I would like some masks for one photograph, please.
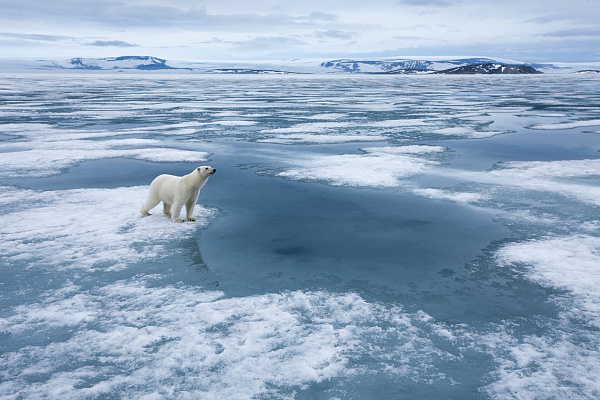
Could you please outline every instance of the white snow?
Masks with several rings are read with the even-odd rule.
[[[290,144],[307,143],[329,144],[336,143],[361,142],[380,141],[389,139],[385,136],[375,135],[359,135],[361,134],[353,135],[331,134],[313,134],[291,133],[293,134],[276,135],[270,138],[258,140],[258,142],[265,143]]]
[[[89,270],[94,268],[121,269],[132,263],[166,256],[164,245],[170,240],[191,235],[197,229],[206,225],[216,211],[197,205],[193,213],[199,221],[195,223],[173,224],[170,219],[163,216],[161,210],[155,211],[151,217],[142,218],[139,211],[148,194],[148,186],[110,189],[85,189],[58,191],[35,191],[0,186],[0,204],[13,211],[0,214],[0,233],[4,239],[0,243],[0,251],[6,261],[18,261],[36,269],[46,267]]]
[[[563,122],[542,124],[538,124],[530,127],[531,129],[546,130],[555,130],[572,129],[584,127],[596,126],[600,126],[600,119],[592,119],[588,120],[584,120]]]
[[[282,144],[332,144],[367,141],[390,141],[381,147],[336,146],[344,149],[342,154],[319,153],[325,146],[261,146],[270,174],[289,179],[368,188],[396,188],[421,197],[472,205],[491,212],[509,227],[516,226],[527,237],[513,236],[502,243],[491,266],[515,277],[516,286],[531,284],[548,291],[551,310],[476,326],[441,324],[423,311],[407,312],[400,306],[367,301],[358,294],[303,290],[234,297],[189,283],[163,284],[160,277],[141,274],[123,280],[119,277],[148,261],[168,262],[178,240],[193,240],[218,211],[199,205],[195,208],[196,223],[174,224],[156,208],[151,217],[141,218],[138,211],[147,196],[147,186],[106,189],[38,191],[0,185],[0,250],[3,262],[32,274],[72,273],[82,278],[6,307],[0,319],[0,335],[15,346],[0,355],[0,398],[88,398],[119,395],[132,398],[287,398],[316,383],[327,383],[382,372],[425,385],[444,378],[444,367],[469,362],[469,356],[492,358],[487,386],[480,389],[491,398],[552,398],[589,399],[598,397],[600,361],[600,253],[599,222],[594,212],[600,205],[600,160],[591,155],[575,160],[507,162],[467,171],[450,165],[462,155],[442,146],[402,145],[413,132],[415,144],[443,139],[484,139],[544,118],[559,122],[526,126],[540,131],[600,127],[595,110],[545,114],[521,105],[531,100],[548,106],[566,104],[558,96],[547,98],[510,85],[468,86],[444,84],[446,77],[422,77],[393,86],[387,77],[363,77],[362,86],[340,93],[347,77],[333,77],[325,95],[315,93],[321,82],[314,77],[304,88],[291,76],[294,87],[286,90],[258,88],[254,77],[219,77],[250,82],[242,91],[232,82],[212,87],[183,79],[166,82],[168,87],[139,85],[139,76],[127,82],[141,91],[96,99],[84,89],[100,86],[107,93],[116,88],[96,75],[79,75],[76,88],[60,79],[47,81],[31,74],[41,94],[33,100],[20,93],[32,84],[17,78],[8,84],[12,102],[0,105],[0,119],[37,121],[42,114],[56,118],[61,124],[27,122],[0,124],[0,134],[14,136],[0,142],[0,162],[4,179],[47,176],[87,160],[121,157],[157,162],[203,162],[208,157],[207,146],[225,156],[237,154],[227,135],[237,135],[240,141]],[[581,103],[591,96],[568,88],[572,80],[549,80],[535,87],[554,89]],[[228,139],[208,144],[202,133],[210,131]],[[18,341],[37,334],[40,341],[21,347]],[[384,82],[388,88],[371,88],[368,82]],[[184,93],[194,100],[183,103],[176,100]],[[78,102],[65,97],[66,92],[81,96]],[[536,324],[537,332],[526,331],[526,323]],[[590,85],[590,77],[580,77],[578,81]],[[111,120],[137,119],[111,125]],[[527,302],[515,296],[506,301]],[[107,281],[93,279],[103,273]]]
[[[339,113],[323,113],[319,114],[316,114],[307,116],[306,119],[315,120],[334,120],[338,119],[347,118],[349,114]]]
[[[14,316],[0,319],[4,335],[24,335],[41,327],[67,327],[74,331],[61,340],[0,355],[0,396],[13,396],[17,393],[28,398],[60,397],[65,398],[97,397],[117,393],[135,393],[136,398],[174,398],[240,399],[282,397],[279,388],[299,388],[336,378],[349,379],[362,368],[354,362],[365,357],[372,358],[388,374],[423,383],[446,379],[434,365],[441,360],[454,360],[455,356],[436,347],[432,340],[447,340],[446,329],[440,325],[441,338],[429,330],[437,323],[423,312],[408,313],[399,307],[387,307],[366,301],[356,294],[334,294],[322,291],[306,292],[299,291],[243,297],[224,298],[222,293],[188,286],[151,287],[152,277],[146,277],[131,281],[120,281],[86,291],[71,287],[43,302],[17,307]],[[41,373],[48,378],[32,386],[27,380]],[[79,386],[83,378],[92,385]]]
[[[308,132],[317,133],[321,133],[343,128],[355,127],[356,126],[355,122],[343,121],[345,122],[316,122],[304,123],[296,124],[290,127],[280,128],[265,129],[260,131],[262,133],[273,133],[277,134],[294,133],[304,133]]]
[[[528,279],[542,286],[565,291],[566,295],[558,293],[552,299],[560,310],[560,320],[551,322],[543,336],[529,335],[517,339],[511,332],[512,328],[508,322],[500,333],[483,336],[484,344],[494,356],[498,368],[494,375],[495,381],[483,390],[495,398],[514,398],[516,393],[521,399],[554,398],[585,399],[595,398],[600,392],[600,382],[597,378],[597,372],[600,368],[600,341],[597,334],[600,324],[600,237],[584,235],[573,235],[541,238],[503,246],[497,254],[500,264],[511,268]],[[581,329],[589,325],[594,329]]]
[[[425,126],[432,124],[422,119],[418,119],[404,119],[388,120],[376,121],[367,125],[370,126],[380,128],[408,127],[412,127]]]
[[[98,159],[122,157],[157,162],[202,162],[208,160],[208,153],[181,149],[152,147],[154,148],[120,149],[116,147],[126,145],[119,140],[96,142],[76,141],[54,142],[39,145],[34,149],[28,149],[18,150],[18,146],[13,152],[0,152],[0,163],[5,168],[4,175],[10,177],[42,177],[57,174],[64,168],[73,166],[84,161]]]
[[[116,139],[105,139],[119,134],[130,133],[130,131],[91,131],[71,129],[60,129],[44,124],[8,124],[2,125],[0,132],[21,136],[23,140],[7,142],[0,142],[0,162],[3,166],[3,172],[5,176],[15,177],[20,176],[33,176],[37,177],[57,174],[60,170],[88,160],[121,157],[160,162],[202,162],[207,160],[209,154],[206,152],[164,147],[161,141],[156,139],[138,139],[134,138]],[[189,126],[185,125],[184,130]]]
[[[325,181],[332,185],[339,186],[374,187],[395,187],[400,185],[400,179],[425,172],[430,166],[437,165],[436,161],[427,159],[423,156],[444,152],[445,148],[438,146],[400,146],[396,147],[375,147],[362,149],[363,154],[319,155],[314,155],[293,160],[299,166],[288,168],[276,175],[289,179],[308,181]]]
[[[413,189],[412,192],[416,195],[433,199],[443,200],[447,200],[459,203],[475,203],[486,200],[490,197],[481,193],[471,192],[457,192],[432,188],[426,188],[424,189]]]
[[[508,187],[512,186],[532,190],[552,192],[576,199],[594,205],[600,205],[600,186],[595,185],[593,180],[581,178],[597,178],[600,174],[600,159],[586,159],[582,160],[541,161],[513,162],[502,163],[499,167],[487,173],[488,177],[492,177],[495,184],[500,184]]]
[[[583,159],[581,160],[538,161],[516,162],[506,162],[498,165],[498,168],[488,172],[494,176],[503,176],[521,180],[527,180],[545,178],[585,178],[600,177],[600,159]]]
[[[527,278],[541,285],[568,291],[574,300],[568,312],[593,324],[600,329],[600,237],[585,235],[562,237],[549,237],[505,246],[498,253],[498,257],[503,265],[512,265],[520,270],[519,265],[524,265],[525,269],[521,271]]]
[[[464,127],[449,127],[447,128],[437,129],[432,132],[435,133],[450,136],[456,136],[475,139],[480,139],[492,137],[497,135],[507,133],[500,131],[479,131],[472,128]]]

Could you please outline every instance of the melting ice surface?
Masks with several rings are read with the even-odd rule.
[[[512,77],[378,76],[32,75],[4,75],[0,86],[0,397],[8,399],[405,399],[428,398],[461,399],[590,399],[600,397],[600,108],[599,79],[591,76],[518,76]],[[172,224],[157,207],[149,218],[138,215],[150,182],[158,173],[186,174],[200,164],[218,168],[202,191],[195,212],[197,223]]]

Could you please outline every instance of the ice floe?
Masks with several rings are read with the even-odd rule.
[[[600,205],[600,187],[594,184],[594,181],[584,178],[597,178],[600,174],[600,160],[596,159],[580,160],[540,161],[516,162],[509,162],[495,165],[497,166],[486,174],[496,179],[495,183],[507,186],[519,187],[524,189],[551,192],[574,198],[593,205]]]
[[[584,120],[563,122],[543,124],[534,125],[530,127],[531,129],[546,130],[555,130],[572,129],[585,127],[596,126],[600,126],[600,119],[592,119],[588,120]]]
[[[476,139],[480,139],[487,138],[506,133],[502,131],[479,131],[472,128],[464,127],[446,127],[448,128],[437,129],[432,132],[438,134],[449,136],[455,136]]]
[[[591,152],[561,161],[527,161],[481,164],[482,159],[492,160],[492,144],[461,147],[488,153],[469,165],[469,154],[429,145],[488,138],[514,128],[517,135],[541,134],[523,129],[556,130],[584,128],[598,132],[599,118],[590,106],[598,83],[539,77],[532,81],[462,79],[433,78],[428,80],[393,77],[291,77],[285,82],[252,77],[214,78],[192,77],[105,79],[84,74],[71,80],[31,75],[5,81],[9,101],[0,105],[0,161],[3,178],[27,178],[46,176],[87,160],[121,157],[157,162],[202,161],[209,156],[202,144],[208,134],[226,163],[250,147],[261,153],[242,161],[270,169],[267,173],[289,179],[368,188],[395,188],[421,197],[425,207],[436,206],[425,198],[474,205],[491,212],[516,233],[489,245],[496,255],[483,254],[482,268],[501,272],[512,288],[502,291],[495,280],[462,274],[459,267],[453,267],[455,280],[390,283],[389,293],[368,301],[354,292],[330,292],[327,287],[287,291],[269,284],[246,297],[175,281],[186,274],[144,270],[155,265],[177,268],[169,256],[181,251],[178,242],[194,238],[216,216],[217,210],[199,205],[195,210],[198,223],[175,225],[156,208],[148,219],[137,213],[146,196],[148,187],[35,191],[7,186],[0,187],[0,254],[7,272],[24,271],[14,279],[28,294],[3,282],[0,334],[4,350],[0,355],[0,398],[292,398],[306,389],[305,397],[359,398],[346,386],[386,374],[402,390],[414,382],[418,398],[440,382],[457,390],[457,397],[590,399],[599,397],[600,343],[600,298],[598,218],[600,165]],[[472,319],[471,313],[456,313],[457,325],[443,324],[431,316],[437,309],[430,300],[449,287],[455,285],[456,291],[443,300],[451,303],[455,296],[469,296],[470,285],[482,287],[510,311],[500,310],[493,322]],[[537,286],[549,308],[541,312],[529,304],[529,294],[512,289]],[[338,146],[340,142],[387,141],[383,147]],[[535,159],[539,154],[520,149],[506,159]],[[332,144],[336,146],[263,146],[259,144]],[[464,157],[459,163],[449,159],[448,154]],[[431,306],[431,315],[417,309]],[[243,164],[229,163],[230,172]],[[566,145],[564,158],[572,157]]]
[[[193,210],[198,222],[185,224],[172,224],[171,220],[162,216],[162,209],[147,218],[142,218],[138,212],[148,193],[148,186],[112,189],[90,189],[55,191],[36,191],[0,186],[0,203],[6,211],[0,214],[0,232],[4,240],[0,241],[0,249],[6,261],[18,261],[32,268],[51,266],[58,268],[92,269],[96,268],[111,269],[125,268],[129,264],[140,261],[159,258],[165,255],[164,244],[179,237],[190,235],[198,228],[206,225],[215,214],[215,210],[198,206]]]
[[[400,179],[425,172],[428,167],[439,164],[434,160],[429,159],[425,156],[438,154],[444,152],[446,148],[439,146],[425,146],[414,145],[410,146],[386,147],[374,147],[362,149],[363,154],[321,155],[313,155],[293,161],[302,166],[288,168],[284,171],[277,173],[278,176],[290,179],[308,181],[324,181],[336,186],[377,187],[396,187],[400,185]]]
[[[500,264],[513,269],[538,285],[558,290],[549,300],[555,302],[561,311],[557,321],[539,322],[540,326],[547,324],[543,336],[528,334],[520,338],[515,337],[509,323],[501,331],[483,338],[494,357],[498,368],[493,374],[495,381],[483,390],[495,398],[514,398],[516,394],[523,399],[547,398],[592,399],[600,394],[600,383],[597,378],[597,372],[600,368],[600,340],[597,333],[600,326],[600,270],[600,237],[585,235],[567,236],[543,238],[505,245],[496,253]]]
[[[357,142],[382,141],[389,139],[387,136],[375,135],[364,135],[358,134],[354,135],[332,134],[313,134],[291,133],[293,134],[277,135],[273,137],[259,140],[257,141],[263,143],[288,144],[325,144]]]
[[[157,162],[199,162],[206,161],[209,155],[207,152],[160,147],[154,147],[160,142],[150,139],[111,139],[109,140],[65,140],[37,142],[33,144],[29,143],[8,143],[0,146],[4,151],[0,153],[0,162],[4,168],[4,176],[12,177],[27,176],[39,177],[57,174],[63,169],[77,164],[87,160],[122,157]]]
[[[447,200],[460,203],[476,203],[485,200],[489,199],[489,196],[481,193],[473,192],[457,192],[432,188],[427,188],[423,189],[413,189],[412,192],[416,195],[433,199],[443,200]]]
[[[308,132],[315,133],[322,133],[343,128],[347,128],[352,127],[357,125],[353,122],[346,121],[342,122],[319,122],[301,123],[294,125],[290,127],[276,128],[261,130],[261,133],[273,133],[277,134],[292,133],[304,133]]]
[[[335,379],[348,379],[361,372],[360,360],[366,357],[374,360],[381,372],[410,381],[428,384],[432,381],[448,379],[434,365],[441,360],[455,360],[456,356],[437,347],[432,340],[448,341],[448,330],[423,312],[408,313],[401,308],[367,302],[358,295],[299,291],[226,299],[222,293],[188,286],[151,286],[151,276],[134,281],[120,281],[86,291],[69,286],[59,298],[55,295],[43,302],[17,307],[13,316],[0,319],[3,335],[25,335],[42,327],[67,328],[62,340],[5,353],[0,356],[0,396],[23,396],[29,398],[59,397],[66,398],[100,397],[115,393],[134,398],[206,398],[215,399],[292,398],[295,391],[314,384]]]
[[[578,316],[600,329],[600,237],[585,235],[578,235],[574,236],[543,238],[505,246],[498,253],[499,260],[505,265],[517,265],[524,269],[519,269],[527,278],[543,286],[568,291],[574,302],[567,311],[571,314],[583,314]]]
[[[507,162],[496,164],[495,168],[489,172],[491,175],[500,176],[509,176],[516,179],[561,178],[583,178],[600,177],[600,159],[584,159],[582,160],[537,161],[517,162]]]

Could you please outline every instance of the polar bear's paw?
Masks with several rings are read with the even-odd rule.
[[[190,217],[186,219],[188,220],[186,221],[195,222],[196,220],[196,218],[192,217]]]
[[[174,219],[173,222],[177,223],[181,223],[185,222],[183,220],[178,218],[179,219]]]

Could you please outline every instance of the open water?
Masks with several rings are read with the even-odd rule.
[[[80,74],[5,74],[0,80],[0,399],[595,399],[600,394],[600,78],[581,75],[505,76],[367,76],[343,75],[230,76],[84,73]],[[183,176],[202,164],[218,169],[202,190],[194,212],[197,223],[173,224],[157,207],[149,218],[139,216],[151,180],[162,172]]]

